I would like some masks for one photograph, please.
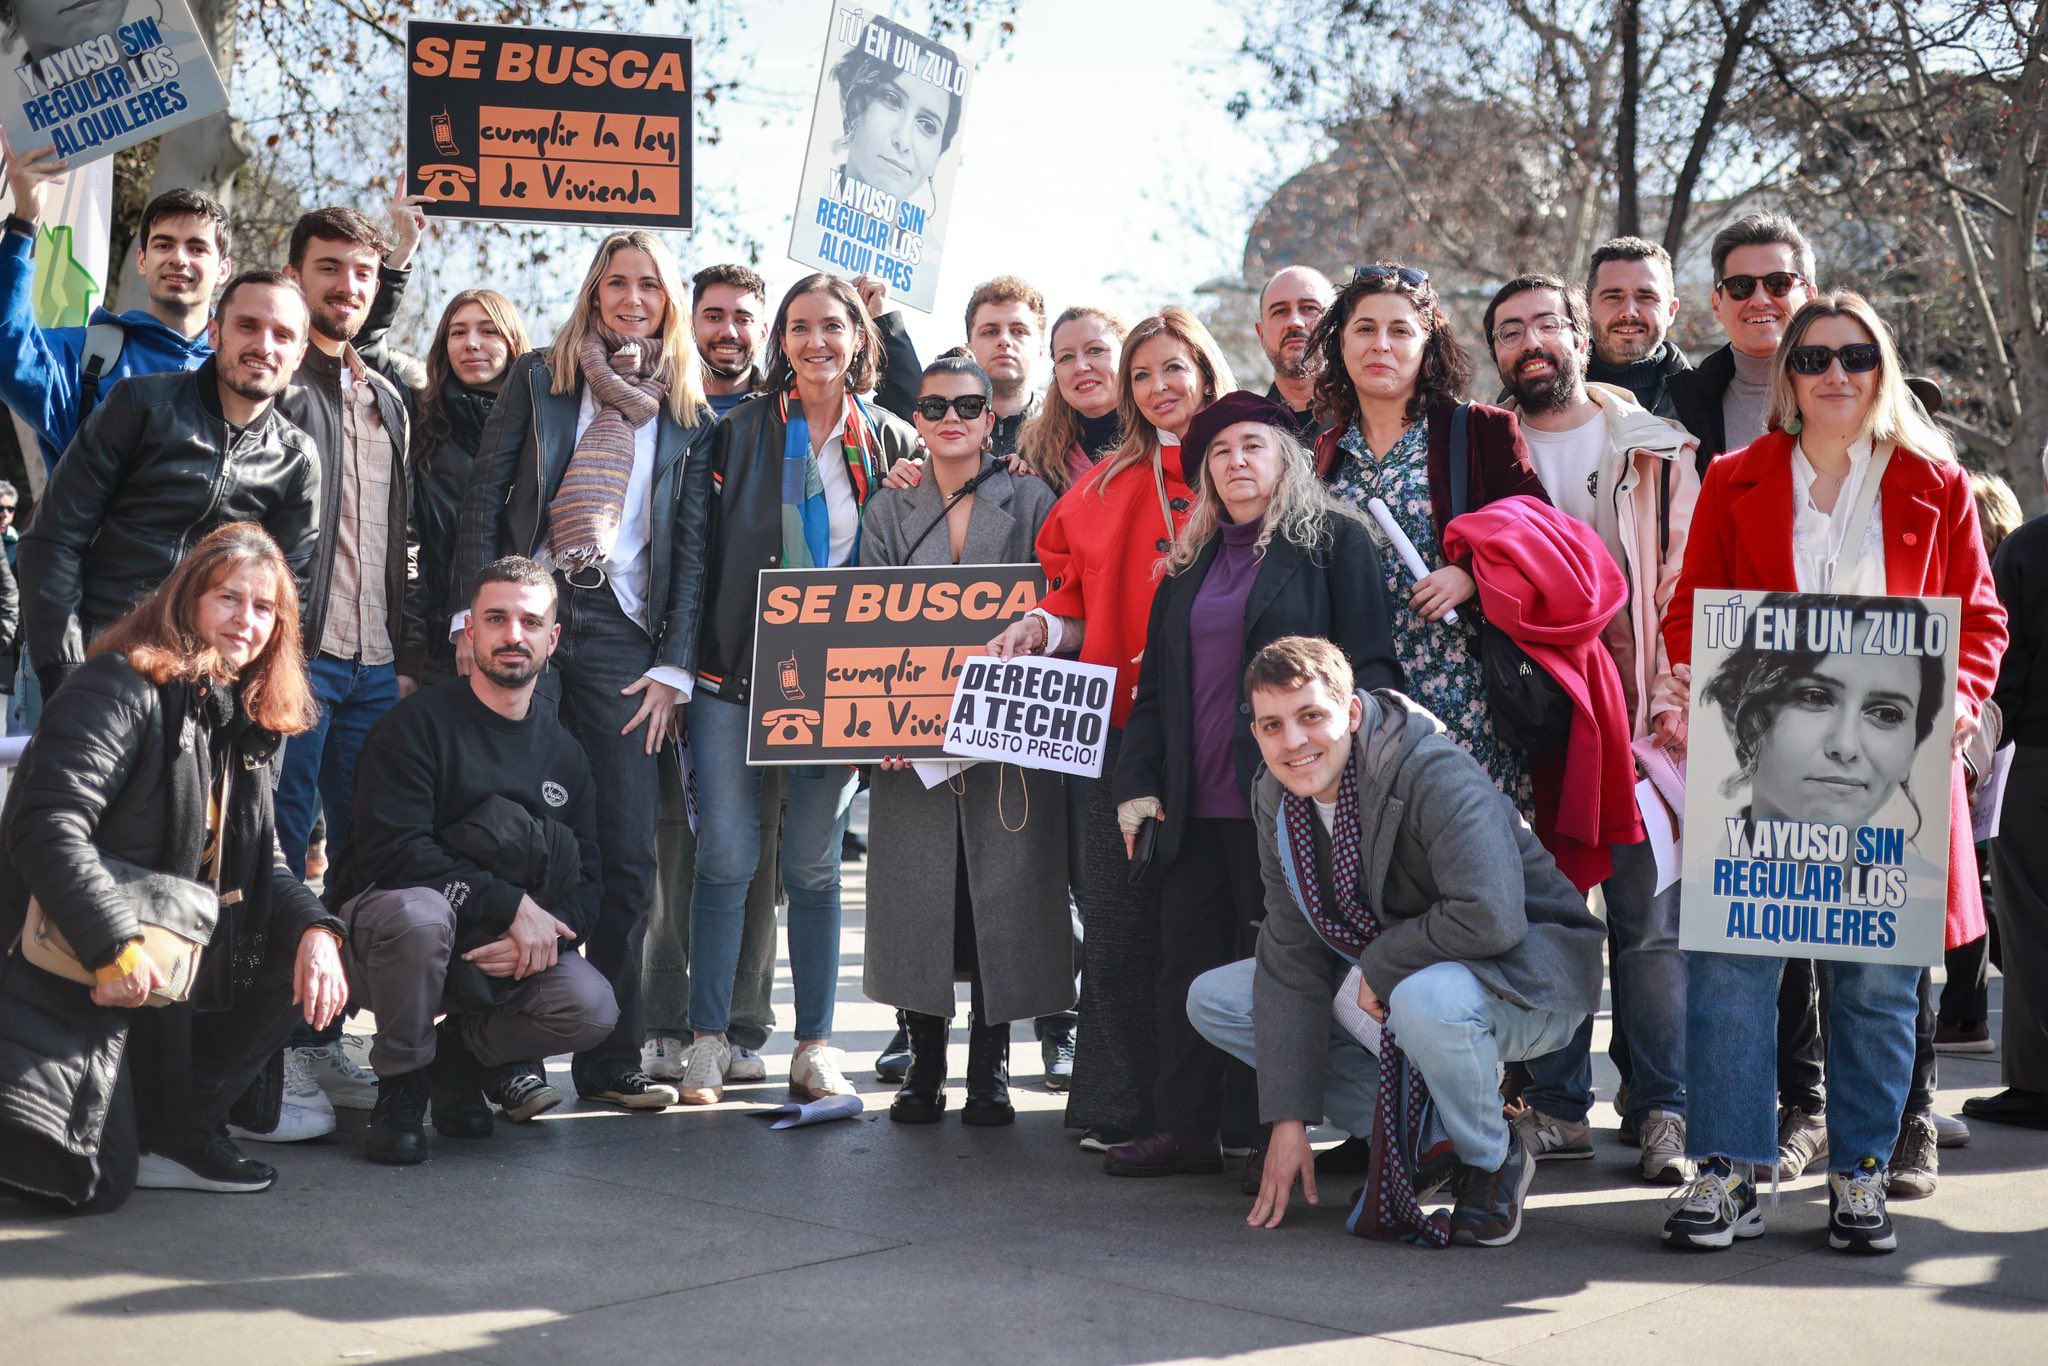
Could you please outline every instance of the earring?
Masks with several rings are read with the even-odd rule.
[[[1796,436],[1801,432],[1803,425],[1799,415],[1795,413],[1786,419],[1783,425],[1783,429],[1787,434]]]
[[[992,435],[984,438],[980,451],[984,454],[992,453],[993,449],[993,440]]]

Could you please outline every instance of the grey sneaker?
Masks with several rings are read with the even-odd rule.
[[[297,1055],[311,1079],[327,1096],[334,1107],[367,1111],[374,1108],[377,1096],[377,1077],[367,1065],[368,1038],[345,1034],[341,1040],[321,1046],[286,1050]]]
[[[1690,1183],[1696,1174],[1696,1166],[1686,1155],[1686,1124],[1684,1115],[1652,1108],[1642,1116],[1640,1124],[1640,1174],[1645,1181],[1662,1184],[1683,1185]]]
[[[754,1082],[765,1081],[767,1077],[765,1063],[759,1054],[753,1050],[735,1043],[730,1046],[731,1058],[725,1075],[729,1082]]]
[[[1885,1190],[1891,1198],[1908,1200],[1928,1197],[1934,1193],[1938,1179],[1937,1132],[1930,1114],[1909,1112],[1903,1118],[1895,1149],[1885,1173]]]
[[[1676,1248],[1703,1250],[1726,1250],[1737,1239],[1752,1239],[1765,1233],[1764,1221],[1753,1183],[1717,1161],[1702,1166],[1693,1180],[1678,1197],[1678,1207],[1667,1219],[1663,1233],[1663,1242]]]
[[[1829,1174],[1829,1246],[1835,1250],[1863,1254],[1884,1254],[1897,1248],[1897,1237],[1886,1208],[1883,1174],[1872,1157],[1865,1157],[1850,1172]]]
[[[1827,1158],[1829,1150],[1825,1116],[1813,1116],[1795,1106],[1786,1110],[1780,1122],[1778,1137],[1779,1153],[1779,1180],[1784,1183],[1796,1180],[1817,1162]]]
[[[1594,1157],[1588,1126],[1584,1123],[1557,1118],[1525,1105],[1515,1111],[1511,1121],[1517,1137],[1533,1160],[1584,1160]]]

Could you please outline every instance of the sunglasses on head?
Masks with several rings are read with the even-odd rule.
[[[980,394],[965,394],[950,399],[939,395],[930,395],[918,397],[913,410],[926,420],[932,422],[942,421],[946,416],[949,408],[965,421],[979,418],[987,407],[990,399]]]
[[[1741,274],[1724,276],[1717,286],[1735,301],[1744,301],[1751,297],[1760,282],[1772,298],[1783,298],[1797,285],[1806,283],[1805,277],[1797,272],[1777,271],[1760,276]]]
[[[1877,369],[1881,362],[1881,351],[1877,343],[1865,342],[1834,348],[1818,345],[1802,345],[1791,348],[1787,358],[1788,366],[1793,372],[1806,377],[1820,376],[1827,371],[1834,360],[1839,359],[1845,372],[1852,374],[1863,374]]]
[[[1423,289],[1429,286],[1430,278],[1427,272],[1407,267],[1393,267],[1381,265],[1355,267],[1352,279],[1354,283],[1371,280],[1394,279],[1414,289]]]

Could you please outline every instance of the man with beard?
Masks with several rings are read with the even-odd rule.
[[[1310,267],[1294,266],[1282,270],[1267,282],[1260,295],[1256,334],[1275,375],[1266,396],[1292,411],[1304,441],[1312,442],[1321,430],[1313,415],[1313,381],[1308,372],[1310,335],[1335,296],[1335,289],[1326,277]]]
[[[1525,275],[1504,284],[1486,309],[1483,328],[1539,477],[1554,506],[1593,527],[1629,580],[1630,600],[1602,634],[1621,678],[1635,740],[1650,735],[1653,685],[1667,667],[1659,625],[1678,577],[1699,482],[1692,457],[1694,441],[1675,424],[1648,412],[1623,388],[1586,382],[1591,330],[1585,296],[1557,276]],[[1692,1175],[1685,1153],[1684,1029],[1686,968],[1678,946],[1678,885],[1658,893],[1656,862],[1648,844],[1615,845],[1613,872],[1603,885],[1614,949],[1614,1014],[1633,1063],[1625,1116],[1638,1134],[1640,1175],[1651,1182],[1682,1182]],[[1516,1127],[1533,1160],[1592,1157],[1586,1121],[1592,1101],[1588,1019],[1564,1049],[1525,1063],[1533,1081],[1523,1089]]]
[[[257,521],[275,538],[304,589],[317,556],[321,471],[310,439],[281,415],[277,401],[307,347],[308,314],[298,286],[277,271],[250,271],[231,281],[208,328],[210,354],[195,370],[143,375],[121,381],[88,417],[55,468],[19,553],[26,640],[46,697],[83,662],[92,635],[122,617],[172,570],[182,556],[213,527],[233,521]]]
[[[739,264],[716,264],[698,271],[692,281],[692,333],[702,363],[705,394],[715,413],[721,418],[761,386],[763,377],[757,362],[767,335],[769,317],[765,297],[765,283],[756,271]]]
[[[510,1120],[526,1121],[561,1102],[536,1059],[595,1046],[615,1028],[619,1008],[606,978],[568,946],[595,925],[601,886],[593,785],[583,749],[547,708],[533,705],[537,677],[560,639],[554,575],[528,558],[508,555],[487,565],[476,578],[467,627],[476,664],[471,673],[403,699],[376,725],[363,749],[352,839],[337,864],[328,901],[352,928],[345,956],[352,998],[374,1011],[379,1029],[370,1055],[378,1094],[366,1136],[366,1156],[377,1163],[414,1164],[427,1158],[424,1122],[430,1104],[436,1131],[449,1138],[485,1138],[493,1131],[492,1103]]]
[[[1670,376],[1690,368],[1686,356],[1667,335],[1679,308],[1670,256],[1662,246],[1639,237],[1620,236],[1603,243],[1592,254],[1587,287],[1592,333],[1592,351],[1587,368],[1588,380],[1629,390],[1639,405],[1663,417],[1674,416],[1665,386]]]

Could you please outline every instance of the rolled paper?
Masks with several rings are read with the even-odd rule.
[[[1417,581],[1427,576],[1428,571],[1414,545],[1396,521],[1383,499],[1375,497],[1367,501],[1367,510],[1389,539],[1406,568]],[[1444,614],[1442,620],[1453,623],[1459,620],[1454,608]]]

